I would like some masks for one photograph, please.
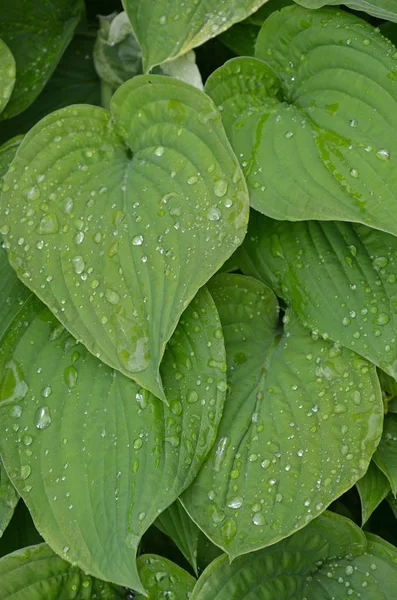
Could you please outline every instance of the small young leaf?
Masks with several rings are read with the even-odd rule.
[[[14,57],[8,47],[0,38],[0,113],[3,111],[12,93],[15,83],[16,70]]]
[[[356,486],[360,497],[362,510],[362,526],[366,523],[372,514],[379,505],[386,497],[390,489],[390,485],[388,479],[376,465],[372,460],[367,471],[361,479],[357,481]]]
[[[107,367],[76,342],[37,298],[32,297],[9,328],[1,346],[0,425],[0,447],[9,475],[31,512],[38,530],[55,551],[96,577],[142,591],[135,565],[135,558],[140,538],[161,512],[169,506],[193,480],[213,443],[222,411],[226,386],[226,358],[219,318],[210,294],[204,287],[185,311],[168,345],[162,365],[162,373],[169,407],[120,373]]]
[[[343,4],[354,10],[363,11],[373,16],[383,20],[387,20],[397,22],[397,9],[395,0],[344,0]],[[317,9],[326,6],[337,6],[341,3],[340,0],[294,0],[303,7],[310,9]]]
[[[11,263],[24,282],[46,303],[73,335],[83,342],[92,353],[164,399],[159,367],[165,347],[184,309],[197,292],[243,241],[248,219],[248,198],[245,182],[223,129],[220,116],[212,102],[205,94],[175,79],[158,76],[137,76],[118,89],[112,100],[113,117],[101,108],[80,105],[63,109],[46,117],[27,134],[6,178],[1,198],[2,226]]]
[[[1,458],[0,459],[0,536],[1,538],[12,517],[16,506],[19,500],[19,496],[12,484],[4,468]]]
[[[187,0],[182,7],[180,0],[123,0],[123,4],[130,20],[139,43],[142,49],[144,68],[145,72],[149,71],[155,66],[183,54],[225,30],[235,23],[244,19],[258,9],[267,0]]]
[[[180,502],[176,501],[163,512],[156,520],[155,525],[164,533],[171,538],[193,568],[197,575],[197,558],[199,537],[201,532],[197,526],[188,515]]]
[[[1,600],[71,600],[91,600],[96,597],[105,600],[124,600],[124,593],[122,589],[95,579],[83,573],[78,567],[74,566],[60,558],[45,543],[19,550],[0,559]]]
[[[139,574],[143,585],[146,591],[146,596],[137,595],[135,600],[147,598],[150,600],[160,600],[163,598],[168,598],[178,600],[189,600],[196,581],[192,576],[179,566],[163,557],[150,554],[139,556],[137,563]]]
[[[391,414],[393,413],[386,415],[384,422],[384,426],[381,440],[373,459],[375,463],[388,479],[393,493],[397,497],[397,414]]]
[[[272,291],[260,282],[245,276],[222,274],[210,281],[209,288],[217,306],[224,331],[228,366],[228,393],[217,439],[196,479],[181,499],[191,517],[211,540],[226,551],[231,558],[272,544],[303,527],[364,475],[381,436],[383,416],[383,404],[376,372],[373,366],[349,350],[335,347],[318,336],[311,336],[290,311],[284,319],[284,332],[279,331],[277,301]]]
[[[15,0],[11,3],[7,0],[0,0],[0,37],[7,44],[15,59],[17,76],[15,86],[7,106],[0,116],[0,120],[9,118],[25,110],[39,94],[50,77],[72,37],[83,12],[84,4],[82,0]]]

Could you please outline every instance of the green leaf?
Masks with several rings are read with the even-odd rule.
[[[377,18],[390,21],[397,22],[397,12],[395,0],[343,0],[343,4],[354,10],[363,11]],[[326,6],[337,6],[341,3],[340,0],[295,0],[297,3],[306,8],[313,9],[317,9]]]
[[[84,343],[91,352],[160,397],[165,398],[158,368],[166,346],[184,309],[198,291],[243,241],[248,218],[248,199],[245,183],[236,159],[225,136],[220,117],[212,102],[205,94],[182,82],[161,76],[137,76],[118,89],[112,100],[112,116],[105,110],[89,106],[75,106],[58,111],[46,117],[25,137],[13,162],[13,169],[5,179],[1,201],[3,228],[11,263],[21,278],[51,309],[72,334]],[[21,239],[29,240],[28,246],[19,244]]]
[[[325,513],[302,530],[272,547],[238,558],[229,565],[226,554],[212,563],[201,576],[191,596],[191,600],[260,600],[283,600],[287,598],[311,600],[325,600],[355,597],[365,600],[382,599],[391,600],[395,597],[397,586],[396,564],[397,558],[396,548],[374,536],[370,536],[368,540],[360,529],[347,519],[332,513]]]
[[[4,177],[7,172],[11,162],[12,161],[19,146],[24,136],[16,136],[0,146],[0,192],[1,190]]]
[[[25,110],[39,94],[48,80],[73,36],[74,31],[81,17],[84,6],[82,0],[16,0],[12,2],[5,0],[0,0],[0,37],[7,44],[15,59],[17,76],[13,92],[6,108],[0,116],[0,120],[9,118]]]
[[[219,37],[220,41],[228,48],[234,52],[237,56],[254,56],[255,52],[255,45],[257,37],[259,33],[259,28],[255,25],[244,23],[239,23],[222,33]]]
[[[258,278],[274,289],[294,311],[303,324],[323,336],[362,355],[391,375],[397,378],[397,343],[395,334],[397,326],[397,237],[361,225],[341,222],[309,221],[292,223],[276,221],[253,212],[250,221],[249,231],[244,243],[238,253],[238,261],[244,273]]]
[[[370,25],[353,15],[332,9],[309,11],[294,5],[274,13],[265,21],[256,43],[256,55],[262,62],[247,58],[240,58],[225,64],[208,79],[205,90],[223,110],[222,114],[227,134],[244,170],[250,194],[251,205],[258,211],[278,220],[333,220],[358,222],[397,235],[397,226],[392,215],[396,201],[397,177],[397,142],[393,133],[397,123],[397,93],[396,48]]]
[[[13,90],[15,84],[16,70],[14,57],[6,44],[0,39],[0,114],[8,102]]]
[[[100,80],[95,70],[92,56],[94,40],[90,34],[78,33],[74,37],[62,57],[57,67],[43,90],[28,108],[18,115],[7,121],[0,130],[0,140],[7,140],[13,135],[27,132],[41,119],[51,112],[69,105],[81,103],[100,105]]]
[[[104,365],[68,334],[45,306],[34,296],[10,327],[1,347],[0,424],[1,430],[0,449],[11,480],[27,504],[39,532],[56,552],[96,577],[142,591],[135,565],[135,557],[140,538],[161,512],[169,506],[192,481],[213,443],[221,415],[226,388],[225,353],[219,318],[213,300],[204,287],[185,311],[169,344],[161,366],[169,407],[126,377]]]
[[[245,22],[250,23],[257,26],[262,26],[264,21],[274,12],[280,10],[286,6],[290,6],[293,5],[293,0],[268,0],[265,4],[254,13],[250,16],[249,16]]]
[[[382,431],[383,404],[374,367],[349,350],[340,348],[335,352],[334,346],[304,329],[290,311],[284,319],[285,331],[279,331],[277,301],[271,290],[258,281],[245,276],[221,274],[212,280],[209,287],[218,309],[224,331],[228,368],[228,394],[216,442],[194,482],[181,498],[188,513],[209,538],[228,553],[231,558],[273,544],[302,527],[324,510],[326,506],[348,489],[365,473]]]
[[[168,598],[178,600],[188,600],[190,596],[196,581],[192,576],[179,566],[163,557],[152,554],[139,556],[137,563],[140,576],[144,587],[147,593],[147,596],[137,594],[136,599],[148,597],[148,600],[161,600]]]
[[[8,476],[4,468],[1,458],[0,459],[0,539],[13,516],[14,510],[18,502],[19,497]]]
[[[22,284],[9,264],[5,250],[0,246],[0,339],[1,341],[8,328],[25,304],[28,298],[32,296],[31,292]]]
[[[372,460],[366,473],[356,484],[357,490],[360,496],[362,512],[362,526],[366,523],[372,514],[379,505],[386,497],[390,489],[390,485],[388,479],[376,465]]]
[[[154,524],[165,534],[171,538],[181,552],[197,574],[197,560],[198,546],[200,531],[196,524],[192,521],[179,501],[176,501],[163,512],[157,519]]]
[[[258,9],[267,0],[199,0],[187,0],[182,8],[180,0],[123,0],[123,4],[142,50],[144,69],[146,73],[155,66],[183,54],[224,31],[235,23],[244,19]]]
[[[393,494],[397,497],[397,414],[389,414],[385,417],[382,437],[373,459],[378,468],[382,471],[389,481]]]
[[[17,551],[0,559],[0,572],[2,600],[70,600],[90,600],[94,598],[100,598],[104,600],[124,600],[124,591],[113,585],[96,580],[85,574],[76,567],[65,561],[58,556],[44,543]]]
[[[20,498],[20,500],[15,508],[12,518],[0,539],[0,558],[17,550],[25,548],[28,546],[39,544],[44,542],[43,538],[39,534],[35,527],[31,516],[24,502]]]

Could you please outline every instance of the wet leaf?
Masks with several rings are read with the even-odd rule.
[[[16,70],[14,57],[6,44],[0,38],[0,113],[3,111],[12,93],[15,83]]]
[[[303,527],[364,475],[380,438],[383,418],[383,404],[375,367],[346,348],[336,350],[331,343],[310,334],[289,310],[284,318],[284,331],[279,330],[277,301],[272,291],[260,282],[246,276],[222,274],[211,280],[209,288],[219,311],[225,338],[228,367],[228,392],[222,419],[215,444],[194,482],[181,498],[190,516],[213,542],[224,549],[232,558],[272,544]]]
[[[381,440],[373,459],[378,468],[382,471],[389,481],[393,494],[397,497],[397,414],[392,413],[385,416],[384,426]]]
[[[387,20],[397,22],[397,8],[394,0],[344,0],[343,4],[354,10],[363,11],[373,16],[383,20]],[[313,9],[317,9],[326,6],[338,6],[341,2],[338,0],[296,0],[296,2],[306,8]]]
[[[235,23],[244,19],[258,9],[267,0],[187,0],[182,7],[180,0],[123,0],[123,4],[130,20],[142,50],[145,73],[150,71],[153,67],[178,56],[214,37]]]
[[[0,571],[2,600],[62,600],[91,600],[95,598],[100,598],[104,600],[124,600],[124,591],[116,586],[102,582],[84,574],[79,568],[70,564],[58,556],[44,543],[19,550],[0,559]]]
[[[10,99],[5,109],[0,116],[0,120],[9,118],[25,110],[39,94],[48,80],[73,36],[76,27],[82,15],[84,4],[81,0],[16,0],[12,2],[5,0],[0,0],[0,37],[8,46],[15,60],[17,76],[14,88]]]
[[[155,525],[165,534],[170,537],[197,574],[197,558],[199,538],[201,532],[197,526],[188,515],[180,502],[176,501],[163,512],[155,521]]]
[[[169,344],[161,366],[169,407],[120,373],[111,369],[90,354],[83,345],[76,342],[38,299],[32,298],[9,329],[1,347],[0,426],[4,433],[0,439],[1,452],[10,477],[29,508],[38,531],[56,552],[94,576],[142,591],[135,565],[135,558],[140,538],[161,512],[169,506],[192,481],[214,441],[225,396],[225,352],[218,314],[208,292],[204,287],[185,312]]]
[[[142,583],[147,593],[145,596],[137,594],[136,599],[140,598],[143,600],[145,597],[149,600],[160,600],[167,598],[178,600],[188,600],[191,596],[192,591],[196,581],[192,576],[179,566],[167,559],[163,557],[151,554],[139,556],[137,564]]]
[[[273,13],[264,23],[256,44],[256,61],[251,58],[234,59],[216,71],[207,81],[206,91],[223,110],[222,115],[229,139],[243,167],[250,193],[250,202],[255,209],[275,219],[292,221],[309,220],[333,220],[357,222],[397,235],[397,228],[393,215],[397,185],[397,148],[394,134],[397,102],[396,48],[374,28],[354,15],[331,8],[309,11],[298,6],[292,6]]]
[[[8,476],[4,468],[1,458],[0,459],[0,537],[2,536],[12,517],[16,506],[18,502],[19,497]]]
[[[239,166],[224,133],[219,115],[212,102],[205,94],[182,82],[161,76],[138,76],[118,89],[112,100],[112,115],[101,108],[81,105],[69,107],[48,115],[27,134],[5,180],[1,199],[2,227],[11,263],[21,278],[51,309],[72,334],[82,341],[93,354],[164,399],[159,367],[165,347],[183,311],[199,289],[217,270],[244,239],[248,217],[248,197]]]
[[[388,479],[376,465],[372,460],[367,471],[363,477],[356,484],[358,493],[360,497],[362,510],[362,526],[366,523],[372,514],[379,505],[386,497],[390,489],[390,485]]]
[[[23,136],[16,136],[0,146],[0,193],[2,187],[3,179],[8,169],[23,138]]]

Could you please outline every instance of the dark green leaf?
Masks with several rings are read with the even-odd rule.
[[[155,525],[164,533],[170,537],[187,560],[197,575],[197,562],[198,544],[200,531],[196,524],[192,521],[179,501],[176,501],[163,512],[156,520]]]
[[[6,44],[0,39],[0,113],[3,111],[12,93],[15,83],[16,70],[14,57]]]
[[[372,460],[366,473],[356,484],[358,492],[360,497],[362,510],[362,526],[366,523],[374,511],[386,497],[390,489],[390,485],[388,479],[376,465]]]
[[[162,600],[165,598],[179,600],[188,600],[191,596],[192,591],[196,581],[192,576],[179,566],[163,557],[151,554],[139,556],[137,563],[140,577],[147,594],[146,596],[137,594],[136,599],[144,599],[145,597],[149,600]]]
[[[397,493],[397,414],[388,414],[385,418],[382,437],[376,452],[373,458],[375,463],[388,479],[393,493],[396,497]]]

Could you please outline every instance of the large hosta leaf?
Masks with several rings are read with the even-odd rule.
[[[343,0],[343,4],[354,10],[363,11],[380,19],[397,22],[397,9],[395,0]],[[330,6],[337,6],[341,4],[340,0],[295,0],[296,2],[304,7],[311,9],[317,9],[327,5]]]
[[[397,177],[397,142],[393,132],[397,125],[397,49],[369,24],[354,16],[331,8],[312,12],[295,5],[274,13],[265,21],[256,43],[256,60],[252,58],[233,59],[209,77],[205,90],[224,109],[222,113],[229,138],[244,168],[253,207],[273,218],[292,221],[314,219],[359,222],[397,235],[397,227],[393,212],[396,201]]]
[[[121,588],[95,579],[85,574],[77,567],[70,564],[58,556],[44,543],[19,550],[0,559],[1,599],[6,600],[90,600],[96,598],[106,600],[124,600],[124,593]]]
[[[155,66],[183,54],[225,30],[233,24],[244,19],[264,4],[267,0],[187,0],[182,6],[179,0],[123,0],[123,4],[131,22],[140,45],[142,49],[144,68],[146,72],[150,70]]]
[[[8,105],[0,116],[0,119],[9,118],[21,112],[29,106],[42,90],[55,68],[68,44],[71,40],[75,29],[81,17],[84,5],[83,0],[15,0],[11,3],[7,0],[0,0],[0,36],[10,49],[15,59],[17,75],[15,86]]]
[[[19,146],[24,136],[16,136],[6,142],[0,146],[0,193],[1,191],[4,177],[7,172],[11,162],[12,161]]]
[[[18,501],[19,497],[8,476],[4,468],[1,458],[0,459],[0,537],[2,536],[13,515],[15,507]]]
[[[192,481],[214,440],[222,409],[226,386],[226,358],[218,314],[207,290],[203,288],[184,313],[167,349],[162,366],[162,371],[169,407],[120,373],[107,367],[76,342],[39,300],[33,297],[9,329],[1,347],[0,431],[5,432],[0,438],[0,449],[10,477],[27,504],[39,531],[54,550],[96,577],[141,590],[135,563],[135,556],[140,538],[161,512],[171,504]]]
[[[397,549],[375,536],[365,537],[364,533],[349,520],[332,513],[325,513],[301,531],[272,547],[238,558],[230,565],[225,554],[210,565],[199,580],[192,594],[191,600],[283,600],[287,598],[310,600],[325,600],[355,597],[365,600],[381,599],[392,600],[397,592]]]
[[[356,485],[360,498],[361,504],[362,522],[363,526],[368,520],[374,511],[386,497],[390,490],[390,485],[388,479],[376,465],[372,460],[364,477],[359,480]]]
[[[193,568],[197,575],[197,559],[199,538],[201,532],[197,526],[188,515],[180,502],[176,501],[161,514],[156,520],[155,525],[164,533],[169,536]]]
[[[8,101],[14,88],[15,82],[16,71],[14,58],[8,46],[0,39],[0,113],[2,112]]]
[[[374,456],[374,461],[381,471],[385,474],[389,481],[393,494],[397,497],[397,414],[388,414],[385,419],[383,432],[381,440],[377,450]]]
[[[273,293],[259,281],[239,275],[221,275],[211,280],[210,289],[219,312],[224,332],[228,365],[228,394],[217,440],[193,485],[181,497],[189,514],[209,538],[234,557],[274,543],[306,524],[364,475],[381,434],[383,415],[383,404],[374,367],[348,349],[336,348],[330,343],[310,334],[291,313],[287,313],[284,332],[279,332],[277,302]]]
[[[117,90],[112,102],[112,117],[106,110],[89,106],[73,106],[56,112],[43,119],[24,139],[4,184],[1,204],[3,225],[0,230],[5,236],[11,263],[24,282],[47,304],[74,336],[83,342],[89,350],[111,366],[118,369],[160,397],[164,397],[159,371],[159,365],[166,345],[184,309],[196,293],[232,253],[244,238],[248,216],[248,200],[244,179],[223,130],[220,117],[212,102],[205,94],[182,82],[163,76],[139,76],[127,82]]]
[[[349,348],[365,357],[393,376],[397,378],[397,237],[359,224],[311,221],[291,223],[276,221],[253,212],[250,221],[249,232],[238,256],[239,265],[246,274],[257,277],[277,291],[305,325],[338,344]]]
[[[196,581],[192,576],[179,566],[167,559],[160,556],[152,555],[141,555],[137,562],[140,576],[147,595],[148,600],[161,600],[166,597],[172,600],[188,600],[191,596],[192,591]],[[142,600],[146,597],[139,595],[135,598],[141,598]]]

